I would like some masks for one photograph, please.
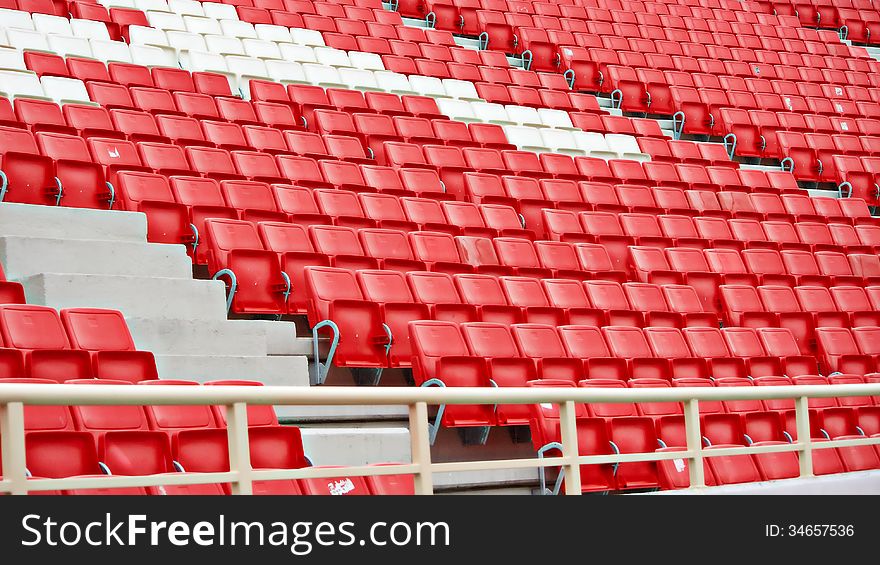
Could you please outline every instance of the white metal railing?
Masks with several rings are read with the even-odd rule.
[[[705,487],[703,459],[707,457],[798,451],[801,477],[812,477],[812,450],[863,445],[880,444],[880,438],[863,438],[817,442],[811,441],[808,402],[812,398],[880,396],[880,384],[784,386],[764,387],[606,389],[602,388],[521,388],[291,387],[265,386],[185,387],[165,386],[137,387],[123,386],[85,387],[62,385],[0,384],[0,441],[3,479],[0,483],[0,493],[25,494],[29,491],[65,489],[135,487],[213,483],[231,483],[233,494],[251,494],[253,480],[270,480],[401,474],[414,474],[416,494],[433,494],[433,473],[502,469],[561,467],[565,474],[565,494],[580,494],[580,465],[685,459],[689,461],[690,488]],[[228,472],[206,473],[170,473],[161,475],[88,477],[53,479],[29,479],[25,467],[24,405],[222,405],[226,407],[230,465]],[[247,405],[364,405],[408,405],[411,448],[411,463],[398,465],[263,470],[251,468],[248,442]],[[428,404],[555,404],[559,406],[562,456],[537,458],[432,463],[429,436]],[[637,403],[642,402],[683,402],[687,447],[681,451],[580,456],[578,452],[575,411],[577,403]],[[704,449],[701,441],[699,401],[794,399],[798,440],[790,444]]]

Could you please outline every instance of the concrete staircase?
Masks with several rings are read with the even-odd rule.
[[[146,217],[140,213],[81,209],[2,203],[0,207],[0,260],[9,279],[22,282],[29,303],[57,308],[86,307],[119,309],[125,316],[138,349],[153,351],[160,378],[196,380],[237,379],[258,380],[268,385],[309,386],[308,357],[311,351],[311,340],[297,337],[293,322],[258,320],[227,320],[223,282],[193,279],[191,262],[182,245],[153,244],[146,241]],[[347,421],[343,427],[310,426],[303,430],[308,453],[316,464],[363,464],[375,462],[409,460],[409,431],[396,422],[366,428],[349,414],[336,414],[333,407],[276,407],[280,419],[290,422],[312,421],[333,422]]]

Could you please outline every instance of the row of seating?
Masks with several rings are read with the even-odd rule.
[[[855,44],[877,44],[880,37],[880,10],[869,2],[857,4],[853,3],[842,3],[838,6],[830,3],[810,2],[794,2],[786,0],[773,1],[765,0],[759,2],[767,11],[772,10],[777,13],[797,16],[800,22],[806,26],[828,29],[840,29],[842,38],[849,40]]]
[[[697,279],[704,277],[701,273],[717,273],[716,282],[743,283],[753,286],[757,284],[777,284],[791,287],[806,284],[828,287],[843,284],[862,286],[875,283],[877,274],[875,254],[852,254],[846,257],[842,253],[818,251],[814,254],[807,250],[799,249],[784,249],[780,251],[759,247],[741,251],[729,248],[702,249],[691,247],[662,248],[651,246],[630,246],[631,273],[643,281],[676,281],[692,276]]]
[[[71,308],[58,311],[50,307],[22,304],[0,304],[0,378],[10,378],[26,376],[60,382],[76,379],[112,379],[135,382],[157,379],[157,370],[152,352],[137,350],[122,314],[114,310]]]
[[[721,133],[733,133],[737,138],[730,148],[732,154],[763,157],[770,156],[781,159],[791,157],[798,178],[809,181],[828,181],[843,182],[855,177],[861,177],[856,192],[857,196],[873,196],[874,178],[869,182],[862,180],[867,172],[872,178],[876,174],[871,165],[855,167],[853,161],[839,173],[833,160],[804,159],[796,136],[783,136],[782,142],[778,142],[774,131],[767,127],[764,135],[758,135],[756,127],[747,119],[743,123],[742,116],[749,117],[743,109],[739,115],[735,112],[725,112],[725,107],[753,109],[762,108],[753,99],[744,81],[727,81],[734,83],[739,90],[728,91],[726,84],[708,82],[701,85],[702,90],[698,93],[692,80],[690,85],[670,87],[662,72],[665,66],[659,60],[648,63],[641,53],[631,53],[632,57],[622,57],[608,49],[608,55],[600,54],[601,49],[595,47],[590,49],[584,48],[581,55],[593,57],[597,77],[608,76],[607,88],[621,88],[621,97],[636,107],[624,105],[624,109],[670,115],[678,109],[695,103],[702,108],[694,113],[686,108],[683,129],[692,133],[712,134],[713,125],[707,131],[702,124],[716,122],[725,129]],[[877,113],[864,104],[876,104],[868,90],[859,91],[858,100],[840,100],[844,88],[826,84],[824,89],[818,84],[811,88],[804,86],[798,90],[797,95],[808,94],[807,99],[801,98],[802,107],[797,111],[813,111],[821,114],[838,115],[842,112],[853,117],[872,116]],[[776,94],[758,92],[757,96],[763,99],[767,110],[778,111],[791,111],[796,109],[790,91],[785,97],[785,101]],[[710,59],[702,59],[708,63],[697,68],[681,69],[687,72],[705,73],[710,77],[716,74],[735,77],[738,73],[734,69],[723,66],[720,60],[716,60],[717,69],[709,65]],[[545,30],[526,28],[532,31],[532,39],[536,45],[553,46]],[[648,68],[661,75],[650,78],[635,76],[634,68]],[[818,73],[823,64],[819,61],[810,60],[808,64],[801,60],[804,67]],[[824,43],[814,42],[813,53],[828,53]],[[750,77],[754,74],[748,63],[740,62],[743,66],[742,76]],[[808,70],[806,80],[827,82],[828,78],[821,75],[811,76]],[[666,90],[662,96],[650,90],[651,86],[661,84]],[[553,70],[563,56],[556,54],[548,70]],[[732,92],[739,92],[734,103],[728,99]],[[820,37],[812,30],[799,30],[804,33],[811,32],[816,40]],[[718,54],[719,59],[732,59],[730,55]],[[643,83],[648,85],[648,99],[644,98],[645,87]],[[575,57],[570,49],[566,47],[568,58]],[[522,48],[528,50],[529,39],[527,37]],[[656,101],[649,110],[646,100]],[[792,51],[790,46],[780,45],[784,51]],[[633,14],[624,12],[636,24]],[[830,81],[845,84],[845,79]],[[772,74],[764,72],[763,76],[773,78]],[[618,46],[616,50],[626,49],[626,45]],[[711,112],[721,120],[712,119]],[[749,37],[740,32],[739,37]],[[640,64],[636,56],[643,58]],[[682,74],[690,80],[690,74]],[[688,88],[688,93],[679,89]],[[621,75],[622,70],[630,71]],[[628,89],[633,95],[627,96]],[[848,49],[841,44],[840,49]],[[794,141],[785,138],[795,137]],[[835,99],[833,105],[829,98]]]
[[[26,301],[23,287],[19,282],[7,280],[6,276],[4,272],[2,263],[0,263],[0,304],[24,304]]]
[[[47,406],[25,408],[25,453],[28,476],[42,478],[113,475],[157,475],[183,472],[223,472],[229,469],[228,441],[224,406],[70,406]],[[248,410],[248,430],[251,465],[256,469],[295,469],[312,466],[304,452],[300,430],[291,426],[280,426],[271,406],[251,406]],[[269,481],[255,481],[254,494],[412,494],[411,476],[388,476],[368,480],[357,478]],[[230,484],[203,484],[121,489],[106,488],[80,489],[66,494],[230,494]],[[126,385],[126,381],[86,381],[72,380],[71,385]],[[175,386],[198,385],[189,381],[162,380],[143,383]],[[39,384],[54,382],[40,379],[3,379],[4,383]],[[205,385],[260,385],[250,381],[214,381]],[[57,453],[64,453],[65,457],[58,459]]]
[[[721,379],[789,375],[794,377],[818,374],[816,357],[801,355],[791,332],[783,328],[725,328],[691,327],[687,328],[612,326],[602,327],[580,325],[512,324],[484,322],[458,324],[454,322],[421,320],[408,323],[413,354],[413,375],[417,385],[432,386],[439,380],[442,386],[523,386],[526,382],[537,379],[549,379],[576,382],[586,378],[624,380],[644,378],[669,382],[675,379]],[[877,337],[865,335],[866,341]]]
[[[678,414],[657,417],[619,416],[606,420],[589,414],[597,405],[579,406],[576,424],[579,449],[581,455],[683,451],[687,448],[684,419]],[[795,442],[797,437],[791,401],[784,401],[787,405],[784,412],[761,411],[760,402],[751,403],[754,411],[741,415],[733,413],[706,413],[700,421],[703,447],[708,451],[729,447],[782,445]],[[581,491],[586,492],[656,488],[670,489],[685,488],[690,484],[687,459],[673,459],[655,462],[581,466]],[[798,456],[789,452],[784,453],[713,457],[704,458],[705,483],[711,486],[799,477]],[[854,408],[828,408],[811,411],[811,437],[815,441],[877,437],[877,409],[871,405]],[[875,445],[858,447],[814,450],[812,456],[815,474],[820,475],[877,468],[880,463]],[[530,426],[535,449],[543,454],[555,455],[560,438],[558,409],[552,405],[535,406]],[[556,381],[534,381],[528,386],[564,386]],[[760,377],[755,384],[792,384],[786,379],[782,382],[763,382]],[[625,404],[605,405],[626,410]],[[741,386],[745,383],[736,383],[731,386]],[[553,492],[562,485],[558,482]],[[649,403],[658,407],[662,403]],[[849,383],[862,381],[844,380]]]
[[[812,254],[804,251],[745,250],[741,254],[734,250],[701,250],[689,248],[668,248],[664,251],[657,248],[631,247],[632,268],[637,280],[659,284],[687,284],[694,287],[708,311],[720,311],[720,285],[741,285],[755,291],[758,284],[779,287],[784,292],[808,286],[814,289],[811,302],[805,309],[815,311],[819,306],[817,295],[836,294],[844,312],[858,306],[860,312],[873,310],[868,295],[874,295],[874,286],[863,287],[854,285],[875,284],[875,276],[848,278],[846,264],[839,261],[841,257],[828,257],[827,267],[835,264],[844,270],[833,268],[837,275],[823,274]],[[835,302],[823,298],[822,305],[829,305]],[[854,261],[859,262],[862,256],[855,256]],[[839,275],[841,286],[835,286]],[[864,319],[873,319],[873,315],[867,315]]]
[[[803,251],[810,255],[820,251],[862,253],[875,254],[878,234],[876,225],[827,224],[816,222],[761,221],[741,218],[726,219],[712,216],[690,216],[679,214],[662,214],[658,217],[647,212],[627,213],[603,211],[576,212],[571,210],[543,210],[544,226],[549,237],[555,240],[596,242],[619,246],[634,245],[661,247],[673,247],[678,240],[687,240],[677,246],[704,249],[709,247],[732,250]],[[621,247],[621,252],[613,254],[623,261],[626,254]]]

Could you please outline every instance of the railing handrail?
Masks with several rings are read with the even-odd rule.
[[[394,467],[344,466],[331,469],[254,469],[250,463],[247,405],[354,405],[361,404],[408,405],[411,459],[396,470],[414,476],[416,494],[432,494],[434,472],[474,471],[507,468],[537,468],[543,470],[549,466],[561,466],[567,494],[581,494],[580,465],[687,458],[690,489],[705,487],[703,459],[716,456],[797,451],[801,478],[813,477],[812,450],[840,447],[880,445],[880,438],[840,439],[815,443],[811,435],[809,402],[810,398],[880,396],[880,383],[862,384],[723,387],[664,387],[627,389],[572,387],[447,388],[395,387],[186,386],[162,385],[138,386],[123,385],[79,386],[64,384],[3,383],[0,387],[0,454],[2,461],[0,493],[25,494],[30,490],[41,490],[230,482],[233,494],[252,494],[253,481],[353,475],[361,476],[391,474]],[[24,408],[30,405],[222,405],[226,407],[229,471],[213,473],[168,473],[160,475],[29,479],[26,474]],[[547,457],[540,451],[537,458],[433,463],[431,459],[428,406],[449,404],[558,404],[560,441],[552,444],[562,456]],[[620,453],[605,455],[581,455],[578,446],[576,403],[639,403],[643,402],[682,402],[687,447],[677,452]],[[705,449],[702,440],[699,402],[704,401],[786,399],[793,398],[798,440],[793,442],[755,447],[745,446]]]
[[[763,400],[807,397],[818,398],[880,395],[880,383],[858,384],[719,387],[600,388],[580,387],[443,387],[433,388],[411,387],[365,387],[223,386],[207,387],[163,385],[143,386],[110,385],[96,386],[80,386],[65,384],[27,384],[5,383],[0,386],[0,404],[19,402],[29,405],[223,405],[240,402],[255,405],[351,405],[364,404],[407,405],[419,402],[430,404],[528,404],[565,402],[594,403],[684,402],[690,400],[720,401],[727,400]]]

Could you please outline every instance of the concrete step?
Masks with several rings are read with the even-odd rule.
[[[808,195],[812,197],[823,197],[838,198],[840,193],[836,190],[810,189],[807,189]]]
[[[454,36],[454,40],[457,46],[479,51],[481,48],[481,42],[476,38],[460,36]]]
[[[317,406],[277,406],[276,411],[280,417],[295,422],[309,422],[313,423],[351,421],[380,421],[385,420],[406,421],[408,417],[408,409],[404,406],[370,405],[339,405]]]
[[[81,307],[120,309],[127,317],[144,318],[184,318],[194,320],[225,320],[225,290],[223,282],[202,280],[102,275],[43,273],[21,279],[29,303],[44,305],[56,308]]]
[[[192,279],[192,265],[184,246],[82,239],[74,240],[21,236],[0,236],[0,257],[8,278],[18,279],[46,272],[77,274],[123,275],[130,276]]]
[[[236,379],[257,380],[267,385],[290,386],[309,386],[307,367],[307,360],[301,356],[249,356],[217,355],[177,355],[155,354],[156,363],[160,378],[193,380],[199,382],[223,379]]]
[[[298,337],[295,323],[286,321],[268,320],[234,320],[236,324],[253,328],[264,333],[266,342],[266,354],[271,355],[305,355],[311,357],[313,353],[312,339],[308,337]]]
[[[748,164],[741,163],[740,166],[741,169],[757,170],[764,171],[782,171],[781,166],[764,165],[760,165]]]
[[[434,482],[435,488],[448,489],[468,489],[483,488],[493,485],[503,485],[508,486],[516,484],[521,485],[525,488],[530,488],[534,485],[539,484],[538,469],[496,469],[492,470],[473,471],[449,473],[438,473],[434,475]]]
[[[315,465],[361,465],[385,462],[394,462],[407,463],[411,461],[409,430],[405,427],[346,427],[342,428],[303,428],[302,433],[305,452]]]
[[[45,206],[10,203],[0,203],[0,236],[16,236],[54,238],[68,240],[85,239],[124,242],[146,242],[146,217],[143,213]]]
[[[137,348],[172,355],[236,355],[251,356],[267,354],[267,338],[265,328],[244,320],[196,320],[172,318],[126,318]]]
[[[408,17],[401,17],[402,21],[404,25],[413,27],[428,28],[426,21],[423,19]]]

